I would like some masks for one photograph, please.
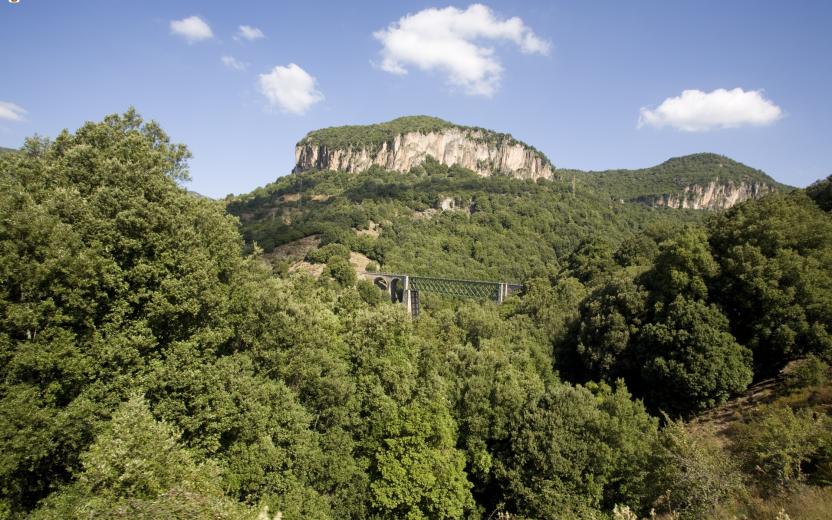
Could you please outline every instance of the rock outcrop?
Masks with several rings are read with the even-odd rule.
[[[398,134],[380,144],[340,147],[334,148],[307,138],[297,144],[295,155],[296,161],[294,172],[313,170],[336,170],[350,172],[361,172],[375,165],[391,171],[408,171],[413,167],[419,165],[429,156],[446,165],[457,165],[471,170],[485,177],[498,173],[526,179],[553,178],[554,168],[542,153],[503,134],[496,134],[484,130],[453,126],[427,132],[414,131]]]
[[[767,183],[755,181],[734,183],[733,181],[721,182],[718,178],[705,185],[697,184],[686,186],[681,192],[660,195],[644,196],[637,197],[635,200],[653,207],[666,207],[678,209],[698,209],[719,210],[729,208],[746,200],[759,198],[766,194],[778,190],[775,186]]]

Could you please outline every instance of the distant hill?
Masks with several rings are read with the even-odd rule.
[[[600,172],[588,172],[568,170],[558,170],[561,176],[577,175],[591,188],[608,194],[613,198],[656,206],[681,207],[695,209],[725,209],[750,198],[757,198],[769,192],[791,189],[776,181],[761,170],[755,169],[721,155],[710,153],[699,153],[670,159],[654,167],[631,170],[611,170]]]
[[[1,147],[0,148],[0,153],[5,153],[16,152],[17,150],[11,148]]]

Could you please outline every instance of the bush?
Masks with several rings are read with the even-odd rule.
[[[337,283],[343,287],[346,287],[354,285],[356,281],[356,273],[349,261],[339,256],[332,256],[327,262],[326,274],[334,279]]]
[[[373,284],[371,282],[362,279],[357,282],[357,289],[362,300],[366,303],[372,306],[376,306],[385,300],[385,296],[383,292]]]
[[[829,365],[816,356],[810,355],[805,358],[795,362],[784,370],[786,385],[791,389],[799,389],[821,385],[827,381]]]
[[[737,427],[732,447],[749,473],[759,475],[758,484],[767,491],[777,491],[804,480],[809,463],[829,445],[830,419],[824,415],[818,415],[809,409],[802,409],[795,412],[789,407],[767,407],[748,422]]]
[[[740,474],[733,462],[715,440],[704,436],[696,436],[687,431],[684,423],[671,420],[662,431],[654,453],[652,482],[656,508],[660,512],[677,513],[680,518],[713,518],[715,509],[729,498],[742,494],[743,488]]]
[[[329,262],[332,258],[336,257],[348,260],[350,256],[350,249],[341,244],[332,243],[316,249],[311,250],[307,253],[305,258],[307,262],[325,264]]]

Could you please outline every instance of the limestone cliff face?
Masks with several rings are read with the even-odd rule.
[[[361,172],[374,165],[393,171],[408,171],[411,167],[418,166],[429,156],[446,165],[458,165],[469,169],[483,176],[489,176],[495,173],[504,173],[520,178],[536,179],[541,177],[551,179],[554,174],[553,167],[542,154],[512,139],[490,140],[490,134],[481,131],[457,127],[428,132],[409,132],[400,134],[376,147],[352,147],[332,149],[319,143],[303,141],[297,145],[295,154],[296,165],[293,171],[298,172],[314,169],[353,172]]]
[[[756,181],[734,183],[733,181],[721,182],[717,179],[705,185],[696,184],[687,186],[680,192],[668,194],[647,196],[640,196],[636,200],[654,207],[661,207],[717,210],[729,208],[748,199],[756,199],[777,189],[772,185]]]

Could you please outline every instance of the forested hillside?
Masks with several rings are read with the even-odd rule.
[[[832,359],[832,219],[828,179],[806,190],[778,191],[721,212],[675,210],[619,201],[580,178],[573,182],[484,177],[430,161],[408,173],[373,170],[364,173],[312,172],[288,176],[247,196],[217,202],[193,196],[184,189],[189,151],[131,110],[49,140],[29,139],[20,154],[0,154],[0,518],[264,518],[491,519],[776,518],[827,518],[832,502],[832,427],[827,366]],[[370,284],[358,282],[346,259],[351,251],[365,254],[385,269],[416,273],[521,280],[525,290],[500,306],[485,302],[430,299],[414,321]],[[784,380],[779,398],[737,411],[727,433],[708,430],[719,405],[777,374]],[[286,264],[264,261],[263,251],[315,234],[323,247],[306,253],[306,261],[327,263],[320,277],[289,273]]]
[[[446,166],[429,159],[424,164],[407,173],[390,172],[375,168],[359,174],[339,172],[309,172],[287,176],[249,194],[228,200],[228,211],[241,218],[245,239],[255,242],[267,252],[280,245],[314,234],[321,234],[322,246],[336,241],[366,255],[384,269],[426,275],[522,280],[536,272],[558,270],[572,252],[582,244],[593,247],[611,247],[644,227],[668,221],[699,221],[703,215],[692,211],[654,210],[639,204],[623,204],[581,183],[575,184],[541,179],[537,181],[513,179],[507,176],[481,177],[464,168]],[[377,239],[365,232],[371,228],[380,234]]]

